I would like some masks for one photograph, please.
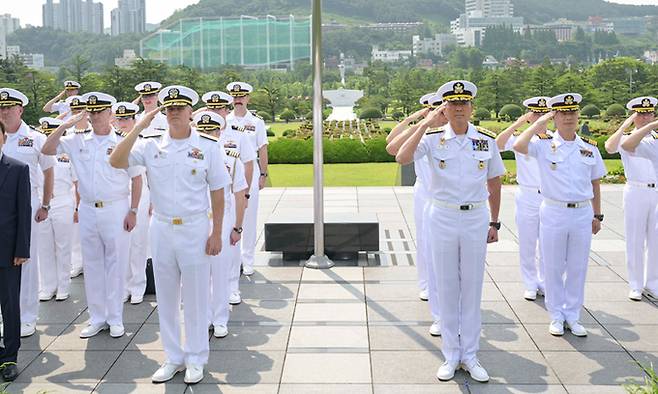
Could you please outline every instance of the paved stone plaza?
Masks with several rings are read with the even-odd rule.
[[[330,188],[325,191],[326,212],[375,212],[380,220],[381,252],[360,256],[357,267],[340,267],[327,271],[314,271],[283,263],[279,254],[259,252],[256,275],[242,280],[243,303],[232,310],[229,337],[211,340],[211,353],[204,382],[187,388],[180,373],[170,384],[152,385],[149,378],[165,358],[159,340],[156,305],[152,296],[139,306],[125,305],[126,337],[112,340],[107,332],[86,341],[77,337],[88,319],[82,277],[74,280],[72,296],[68,301],[41,303],[38,334],[23,341],[19,359],[21,374],[7,389],[13,393],[67,393],[71,392],[136,393],[379,393],[623,393],[622,383],[643,377],[635,361],[658,364],[658,303],[628,301],[625,266],[621,186],[603,185],[604,228],[593,241],[582,320],[589,331],[588,338],[577,338],[567,333],[560,339],[547,334],[549,319],[542,302],[525,302],[518,264],[513,187],[505,187],[501,215],[503,223],[500,242],[489,247],[482,304],[484,321],[480,358],[492,377],[488,384],[479,384],[460,371],[452,382],[439,383],[434,376],[442,361],[439,338],[431,338],[427,332],[431,322],[428,305],[417,298],[412,189],[407,187],[353,188]],[[268,189],[261,194],[260,224],[273,212],[299,213],[312,210],[312,190],[308,188]]]

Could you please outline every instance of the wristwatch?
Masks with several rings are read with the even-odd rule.
[[[132,213],[136,215],[137,215],[138,211],[138,208],[131,208],[130,211]]]
[[[594,217],[596,219],[600,221],[598,222],[603,222],[604,218],[604,215],[602,214],[595,214]]]
[[[48,212],[50,210],[51,206],[48,204],[49,205],[43,204],[42,203],[41,208]]]
[[[243,228],[241,227],[234,227],[233,230],[234,231],[239,234],[241,234],[243,232]]]
[[[260,176],[263,177],[267,177],[268,175],[266,172],[264,173],[260,173]]]
[[[250,194],[249,193],[245,193],[245,198],[248,199],[250,198]]]
[[[497,222],[491,222],[490,221],[489,226],[495,228],[496,230],[500,230],[501,226],[501,222],[499,221]]]

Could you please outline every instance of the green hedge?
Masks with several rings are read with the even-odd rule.
[[[356,163],[379,162],[392,162],[396,160],[385,151],[386,141],[384,137],[378,137],[366,140],[365,145],[358,140],[349,139],[323,140],[324,160],[325,163]],[[300,139],[280,138],[269,144],[268,151],[269,162],[272,164],[311,164],[313,161],[313,139],[304,140]]]

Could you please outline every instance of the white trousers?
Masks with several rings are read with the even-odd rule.
[[[538,290],[544,290],[544,281],[543,264],[539,244],[540,219],[539,214],[541,204],[543,197],[537,191],[530,190],[525,188],[519,187],[516,193],[516,210],[515,219],[518,231],[519,244],[520,264],[522,279],[527,290],[535,291]]]
[[[210,223],[207,215],[201,215],[180,225],[163,222],[154,214],[151,220],[150,233],[153,257],[153,262],[161,339],[168,362],[180,365],[185,364],[203,365],[207,363],[209,355],[208,314],[210,291],[210,256],[206,255],[205,248],[209,233]],[[181,335],[181,295],[185,301],[183,310],[184,316],[185,340],[184,344]]]
[[[544,264],[545,274],[545,304],[552,320],[575,321],[579,320],[581,308],[584,301],[584,291],[587,268],[592,236],[593,208],[589,205],[579,208],[569,208],[550,205],[543,203],[540,209],[540,242]]]
[[[37,223],[34,219],[37,211],[41,205],[39,193],[33,188],[31,199],[32,217],[30,240],[30,258],[26,263],[22,265],[21,272],[20,307],[21,324],[35,324],[38,316],[38,308],[39,300],[38,296],[39,290],[39,258],[38,254],[39,246],[39,237],[41,223]]]
[[[486,243],[489,219],[488,208],[482,207],[467,211],[438,207],[430,202],[427,211],[428,215],[426,224],[429,230],[432,244],[432,260],[433,272],[438,288],[439,309],[441,314],[442,352],[447,361],[469,363],[475,358],[478,351],[481,327],[481,313],[480,309],[487,244]]]
[[[658,190],[636,187],[627,184],[624,189],[624,195],[623,202],[625,227],[627,267],[629,280],[630,289],[642,291],[645,287],[653,292],[658,292]]]
[[[39,256],[40,266],[40,291],[49,294],[69,294],[70,281],[72,240],[73,220],[74,208],[72,200],[69,204],[61,205],[53,207],[50,211],[47,219],[40,224]]]
[[[142,195],[138,206],[137,223],[130,235],[130,246],[128,267],[126,271],[126,279],[125,294],[135,297],[143,297],[146,287],[146,266],[149,228],[150,224],[149,212],[150,196],[149,190],[145,185],[142,189]]]
[[[432,317],[434,321],[439,321],[438,289],[430,262],[432,257],[431,246],[431,242],[429,242],[429,230],[425,224],[427,215],[426,209],[428,209],[428,199],[430,198],[420,184],[416,184],[414,188],[414,218],[416,226],[416,263],[419,289],[428,291],[429,299],[429,305]]]
[[[101,324],[106,323],[110,325],[123,324],[123,298],[125,282],[125,275],[129,250],[130,234],[123,229],[123,223],[129,208],[128,199],[114,201],[100,209],[84,202],[80,204],[79,215],[85,282],[85,289],[91,324]]]
[[[253,267],[254,263],[254,257],[257,239],[257,227],[259,196],[259,186],[260,170],[257,159],[254,161],[254,167],[251,187],[249,191],[250,196],[244,218],[242,239],[241,242],[241,261],[244,266]]]
[[[222,252],[217,256],[211,256],[211,301],[209,307],[209,323],[215,325],[227,325],[229,318],[229,296],[231,292],[230,284],[234,277],[239,280],[240,261],[237,246],[230,246],[230,235],[235,222],[235,211],[232,209],[224,212],[222,235]]]
[[[81,270],[83,266],[82,260],[82,256],[80,236],[80,227],[79,222],[73,224],[72,228],[72,232],[71,239],[72,237],[71,258],[71,266],[72,270]]]

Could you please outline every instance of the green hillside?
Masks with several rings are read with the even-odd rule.
[[[325,21],[334,19],[350,21],[393,22],[422,20],[438,24],[446,24],[457,17],[464,9],[464,0],[324,0],[323,5]],[[529,23],[539,23],[561,18],[567,18],[577,20],[585,20],[592,15],[611,17],[658,15],[658,6],[638,6],[609,3],[602,0],[514,0],[515,15],[525,17]],[[191,5],[182,10],[177,11],[162,23],[166,25],[182,18],[251,15],[257,16],[266,15],[309,15],[311,10],[311,0],[252,0],[248,2],[236,2],[232,0],[200,0],[198,4]]]

